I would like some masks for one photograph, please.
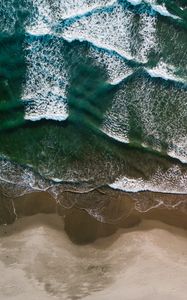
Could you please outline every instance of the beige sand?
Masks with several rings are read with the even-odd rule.
[[[24,218],[11,225],[0,227],[0,300],[7,300],[62,300],[66,299],[103,300],[181,300],[187,300],[187,232],[181,229],[166,225],[158,221],[143,221],[139,226],[126,230],[122,229],[110,237],[99,239],[95,243],[84,246],[74,245],[65,234],[61,217],[53,215],[38,215]]]

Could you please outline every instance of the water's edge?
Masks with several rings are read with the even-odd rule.
[[[113,190],[108,187],[104,187],[85,193],[79,193],[72,191],[67,191],[63,193],[63,201],[69,203],[74,203],[71,208],[65,208],[59,201],[57,202],[48,192],[35,192],[14,198],[6,197],[0,194],[0,225],[13,224],[19,218],[33,215],[41,213],[46,214],[54,213],[63,217],[65,230],[71,239],[77,243],[85,243],[94,241],[95,239],[113,234],[119,228],[127,228],[138,224],[141,220],[146,219],[158,220],[168,224],[187,229],[187,195],[172,194],[148,192],[128,193],[126,192]]]

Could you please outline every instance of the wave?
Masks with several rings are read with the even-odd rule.
[[[104,49],[99,49],[90,45],[89,46],[89,51],[87,55],[93,59],[96,64],[100,67],[102,66],[106,72],[107,76],[107,82],[108,82],[113,85],[117,85],[124,80],[124,79],[133,74],[134,70],[133,71],[133,67],[129,66],[126,61],[118,55],[112,52],[103,50]]]
[[[181,18],[177,16],[170,13],[165,6],[166,5],[156,5],[153,4],[151,5],[153,9],[163,16],[170,17],[174,19],[179,19]]]
[[[50,115],[45,112],[45,114],[41,115],[37,112],[33,113],[35,114],[29,114],[25,116],[25,120],[29,120],[34,122],[35,121],[39,121],[44,119],[47,120],[61,121],[65,121],[68,117],[68,114],[65,112],[64,112],[58,115],[55,111],[54,113]]]
[[[0,193],[8,197],[19,197],[29,193],[38,192],[48,192],[58,202],[62,203],[63,193],[68,191],[74,193],[87,193],[91,191],[100,187],[100,186],[92,184],[87,180],[76,181],[76,179],[70,178],[66,181],[61,178],[57,178],[53,177],[47,178],[44,177],[32,169],[34,168],[30,165],[21,165],[13,162],[6,157],[0,157]],[[71,206],[71,202],[70,200],[69,206]],[[66,203],[63,203],[64,208]]]
[[[185,135],[181,137],[180,134],[173,140],[173,141],[169,147],[167,152],[170,157],[178,158],[182,163],[187,164],[187,157],[186,153],[187,145],[187,140]]]
[[[132,97],[131,106],[136,106],[137,115],[140,119],[139,124],[143,129],[144,135],[140,145],[147,144],[146,148],[150,148],[149,143],[145,141],[154,135],[154,144],[151,144],[151,148],[156,150],[161,153],[162,151],[161,143],[164,140],[158,129],[158,122],[162,127],[161,120],[155,121],[155,114],[153,105],[155,101],[152,95],[158,87],[156,87],[154,81],[139,86],[133,85],[131,93],[129,89],[130,95],[126,94],[128,90],[129,83],[132,79],[136,82],[140,76],[146,80],[145,71],[151,78],[158,77],[166,81],[170,81],[184,84],[185,82],[182,78],[175,75],[175,67],[160,61],[156,67],[152,68],[132,69],[123,59],[116,55],[89,45],[84,44],[89,50],[86,54],[95,60],[96,64],[104,67],[108,76],[108,82],[114,85],[119,85],[119,90],[114,98],[112,106],[106,113],[101,130],[106,134],[112,138],[123,143],[129,143],[131,136],[129,136],[130,127],[129,125],[131,121],[127,107],[126,99]],[[68,77],[63,60],[59,61],[59,48],[62,48],[64,42],[56,37],[46,36],[48,37],[38,37],[32,38],[28,37],[27,47],[29,50],[27,57],[28,66],[27,73],[27,78],[22,99],[26,104],[26,112],[25,119],[33,121],[37,121],[43,119],[50,119],[58,121],[65,121],[68,117],[68,108],[66,94],[66,87],[68,83]],[[174,141],[176,134],[181,138],[186,134],[182,131],[178,130],[178,125],[176,121],[176,128],[171,130],[172,134],[167,132],[169,149],[167,152],[169,156],[177,158],[182,162],[186,162],[186,148],[177,147],[178,143]],[[164,97],[167,90],[162,82],[159,88]],[[165,108],[166,114],[170,104],[166,98]],[[170,92],[174,102],[176,92],[172,91],[174,86]],[[185,92],[182,93],[180,99],[185,98]],[[184,119],[181,107],[181,121]],[[48,61],[44,60],[47,52]],[[166,128],[174,126],[169,124]],[[56,53],[56,57],[54,60],[54,53]],[[77,52],[77,56],[82,55]],[[177,93],[179,99],[179,90]],[[124,86],[121,91],[121,86]]]
[[[88,16],[83,15],[77,20],[72,17],[72,22],[68,23],[62,27],[62,32],[60,35],[66,40],[70,42],[77,40],[81,41],[87,41],[102,51],[102,49],[105,51],[113,52],[120,57],[127,60],[127,62],[137,64],[144,64],[148,62],[147,58],[151,50],[157,51],[158,49],[156,34],[156,17],[154,16],[144,14],[140,14],[139,33],[139,38],[142,44],[138,45],[138,51],[136,55],[132,54],[131,45],[132,28],[131,23],[134,13],[130,11],[125,11],[122,6],[110,1],[103,5],[103,9],[99,10],[99,13],[96,12],[92,13],[92,9]],[[51,35],[51,37],[59,36],[58,29],[56,33],[55,26],[59,26],[53,19],[55,16],[48,17],[50,10],[48,7],[47,12],[42,12],[41,8],[37,8],[45,15],[45,20],[49,20],[49,30],[46,31],[46,26],[39,32],[32,32],[33,36],[42,35]],[[155,69],[145,68],[151,76],[159,76],[167,80],[171,79],[172,80],[183,82],[183,78],[171,75],[160,76],[157,67],[153,68]],[[118,76],[113,82],[116,84],[120,83],[126,76]],[[113,40],[113,32],[116,25],[120,33]],[[103,40],[100,40],[100,35],[103,36],[103,31],[105,36]],[[105,9],[111,5],[109,12]],[[125,30],[120,30],[120,26],[127,29]],[[39,19],[35,18],[34,19],[37,23]],[[119,41],[119,47],[117,47],[117,41]],[[95,6],[100,7],[100,3]],[[59,21],[60,16],[56,17]],[[41,25],[37,28],[43,28]],[[123,44],[123,49],[121,48],[121,44]],[[100,26],[97,28],[97,23]],[[99,32],[96,31],[99,27]]]
[[[66,182],[57,178],[53,178],[49,181],[33,171],[31,167],[21,166],[1,157],[0,162],[0,193],[12,199],[22,196],[29,193],[46,191],[48,193],[55,199],[58,204],[67,209],[72,207],[76,204],[80,207],[87,210],[90,215],[102,222],[106,222],[109,220],[103,211],[103,207],[108,207],[108,193],[106,197],[101,197],[101,200],[93,201],[93,195],[91,194],[81,198],[81,194],[87,194],[94,191],[105,194],[107,190],[107,186],[100,186],[91,184],[88,182],[77,182],[71,179],[70,181]],[[171,196],[187,194],[187,173],[182,173],[180,169],[176,166],[169,169],[165,172],[159,170],[148,180],[141,178],[134,179],[129,177],[121,177],[113,183],[107,185],[114,190],[121,190],[128,193],[133,193],[129,195],[135,202],[136,209],[141,212],[145,212],[161,205],[170,209],[177,207],[184,203],[184,199],[176,198],[174,202],[167,197],[166,199],[161,194],[169,193]],[[157,195],[147,194],[139,194],[143,191],[149,191],[158,193]],[[116,196],[111,190],[112,199]],[[67,191],[70,195],[67,197]],[[105,192],[102,192],[103,187]]]
[[[69,36],[66,34],[62,35],[62,36],[66,41],[70,42],[75,41],[77,40],[81,42],[86,41],[90,42],[92,45],[97,47],[98,48],[109,51],[117,53],[118,55],[127,60],[135,60],[133,56],[132,56],[126,51],[121,50],[118,48],[110,46],[109,45],[97,42],[98,41],[90,38],[88,34],[88,36],[84,38],[82,37],[78,37],[78,35],[72,36],[74,35]]]
[[[76,3],[70,1],[66,3],[61,3],[56,1],[52,4],[50,4],[45,1],[40,2],[42,1],[34,0],[35,9],[36,13],[31,20],[31,24],[27,25],[26,30],[27,33],[33,35],[40,35],[49,34],[53,31],[52,29],[57,22],[64,20],[68,20],[76,18],[80,18],[84,16],[89,13],[93,13],[99,9],[105,9],[112,6],[116,2],[113,0],[106,0],[102,1],[98,0],[94,0],[93,2],[88,4],[85,0],[82,0]]]
[[[150,146],[149,144],[143,143],[131,144],[130,139],[128,134],[128,130],[129,128],[122,132],[121,133],[119,127],[115,128],[115,127],[108,126],[107,123],[109,119],[109,115],[106,123],[106,120],[101,129],[101,131],[104,133],[109,137],[121,143],[129,145],[133,148],[136,149],[145,149],[150,152],[159,153],[162,155],[163,152],[160,146]],[[171,143],[168,150],[165,154],[167,156],[175,159],[179,161],[184,164],[187,164],[187,156],[186,152],[187,146],[186,140],[184,137],[184,142],[179,143],[181,142],[177,141],[178,142],[171,141]],[[151,191],[155,191],[153,190],[151,189]]]
[[[0,157],[0,189],[3,194],[9,197],[18,197],[23,195],[29,193],[36,191],[46,191],[51,185],[50,181],[48,180],[43,179],[42,176],[38,175],[34,173],[31,167],[22,166],[13,162],[8,159],[4,157]]]
[[[66,20],[67,19],[72,19],[76,17],[82,17],[86,15],[87,13],[91,13],[97,11],[99,9],[105,9],[111,7],[115,4],[116,4],[116,0],[111,0],[101,1],[99,0],[97,4],[97,1],[95,4],[94,2],[89,6],[83,8],[82,5],[81,6],[79,2],[80,9],[77,9],[77,5],[73,12],[66,13],[65,15],[60,17],[60,19]],[[88,4],[84,1],[85,2],[84,5],[86,5]]]
[[[167,155],[175,158],[179,160],[183,163],[186,163],[187,159],[186,129],[185,110],[186,112],[186,102],[183,100],[186,99],[186,89],[181,86],[173,84],[173,81],[159,80],[146,76],[147,73],[137,72],[126,78],[119,86],[118,91],[114,97],[112,105],[106,113],[101,129],[108,135],[114,139],[126,144],[128,142],[131,144],[135,143],[140,147],[156,150],[159,154],[163,152]],[[133,135],[136,135],[135,139],[133,141]]]
[[[161,62],[158,63],[157,66],[151,69],[147,68],[145,68],[146,72],[152,77],[157,77],[161,78],[165,80],[168,80],[173,81],[177,83],[181,83],[185,85],[187,84],[187,78],[183,78],[176,75],[175,76],[175,71],[176,71],[174,66],[167,64],[166,63],[161,61]]]
[[[158,53],[163,46],[158,43],[158,38],[157,25],[159,21],[156,14],[142,13],[140,8],[139,15],[139,20],[136,26],[137,26],[136,33],[134,31],[136,27],[132,26],[135,16],[138,11],[134,11],[117,2],[108,9],[107,5],[101,9],[94,11],[92,11],[88,14],[82,15],[78,18],[74,17],[69,19],[66,21],[62,19],[58,16],[56,21],[53,15],[49,21],[49,31],[46,31],[46,34],[50,34],[52,36],[60,36],[70,42],[77,40],[81,42],[86,41],[98,48],[98,49],[113,52],[117,55],[127,60],[128,63],[136,65],[149,64],[149,54],[153,51]],[[176,36],[172,38],[176,40]],[[166,41],[162,41],[164,45]],[[42,29],[41,34],[44,33]],[[159,35],[162,34],[160,31]],[[151,2],[152,4],[156,2]]]
[[[141,76],[145,76],[144,70],[145,71],[147,75],[154,79],[155,78],[159,78],[164,81],[170,81],[176,84],[178,84],[183,88],[185,89],[187,85],[187,77],[181,77],[175,74],[177,70],[176,70],[174,66],[167,64],[163,62],[158,62],[158,63],[155,67],[151,68],[147,67],[140,68],[137,70],[136,68],[134,71],[130,71],[125,75],[117,78],[111,81],[108,82],[115,85],[118,85],[127,80],[128,80],[129,77],[136,77],[137,72],[138,73],[143,75]]]
[[[132,25],[135,14],[133,11],[126,9],[121,5],[116,4],[109,12],[104,10],[81,18],[77,20],[74,20],[70,23],[64,24],[62,28],[59,30],[59,34],[66,40],[70,42],[76,40],[83,41],[87,41],[98,48],[105,49],[108,51],[112,51],[127,60],[136,62],[137,63],[143,63],[147,62],[147,58],[148,54],[152,49],[156,47],[155,30],[155,16],[149,16],[145,14],[140,15],[139,33],[140,39],[139,37],[140,43],[137,55],[133,54],[132,48],[134,47],[134,43],[138,43],[139,42],[134,40],[132,44],[133,29]]]
[[[125,177],[120,178],[115,181],[114,183],[108,185],[113,189],[117,189],[128,192],[134,192],[132,193],[143,191],[148,191],[164,193],[177,194],[187,194],[187,172],[183,174],[180,169],[176,165],[165,172],[164,172],[160,170],[157,170],[153,176],[148,180],[146,180],[142,178],[136,179]]]
[[[18,23],[20,16],[20,11],[25,13],[23,20],[26,32],[39,35],[48,34],[52,33],[52,29],[59,21],[66,20],[72,20],[78,18],[84,18],[88,14],[93,14],[96,10],[104,11],[111,7],[112,9],[122,3],[124,7],[128,6],[127,3],[128,3],[134,6],[139,6],[141,13],[141,8],[145,5],[150,6],[153,10],[162,15],[168,17],[175,19],[180,19],[180,17],[173,14],[168,11],[165,5],[158,5],[155,1],[151,0],[147,1],[135,0],[122,1],[112,0],[96,0],[89,2],[85,0],[73,1],[65,1],[61,2],[56,0],[52,2],[36,0],[31,1],[27,1],[24,7],[20,4],[21,5],[17,5],[14,0],[7,0],[5,5],[3,0],[0,5],[1,19],[0,24],[0,28],[2,32],[12,33],[15,31],[16,23]]]
[[[139,5],[143,3],[149,4],[153,10],[159,13],[160,15],[173,18],[174,19],[179,19],[181,18],[175,15],[170,13],[167,9],[165,5],[166,4],[161,5],[157,4],[155,0],[147,0],[149,1],[143,0],[145,1],[141,0],[127,0],[129,3],[135,6]]]
[[[124,143],[129,144],[129,139],[127,135],[126,137],[123,131],[123,134],[120,134],[120,132],[115,132],[115,131],[114,127],[111,131],[111,128],[106,125],[108,124],[103,124],[103,128],[101,128],[101,131],[107,135],[108,136],[117,141]]]

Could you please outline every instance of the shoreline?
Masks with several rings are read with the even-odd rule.
[[[63,217],[65,230],[71,240],[78,244],[84,244],[92,242],[98,238],[111,235],[121,228],[130,228],[135,226],[144,220],[160,221],[166,224],[185,229],[187,229],[187,195],[181,195],[154,193],[150,192],[130,193],[119,191],[104,187],[87,193],[78,193],[63,191],[63,199],[57,203],[55,199],[47,192],[36,192],[24,195],[13,199],[0,195],[0,224],[12,224],[18,219],[23,217],[35,215],[40,213],[47,214],[56,214]],[[67,208],[63,207],[64,204],[68,204],[73,207]]]

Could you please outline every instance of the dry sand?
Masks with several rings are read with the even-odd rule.
[[[0,300],[63,300],[67,299],[102,300],[181,300],[187,300],[187,231],[163,223],[159,221],[144,220],[137,226],[130,229],[121,229],[110,237],[102,238],[91,244],[82,246],[75,245],[69,239],[64,231],[62,217],[55,215],[40,215],[20,219],[14,224],[0,227]]]

